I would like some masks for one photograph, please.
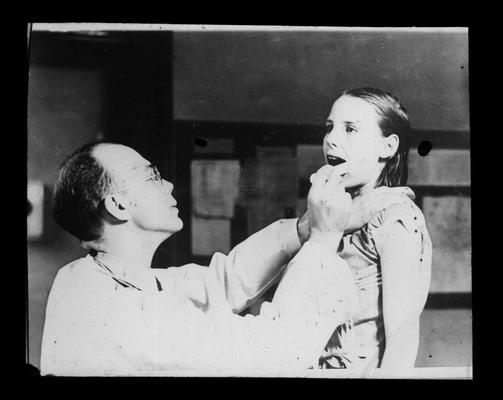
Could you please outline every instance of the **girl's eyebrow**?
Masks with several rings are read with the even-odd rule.
[[[355,124],[355,121],[343,121],[341,122],[347,125],[350,124]],[[326,122],[326,124],[333,124],[333,121],[331,119],[327,119]]]

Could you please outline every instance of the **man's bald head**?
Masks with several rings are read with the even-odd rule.
[[[117,184],[121,184],[131,176],[139,166],[150,165],[150,162],[143,157],[135,150],[130,147],[124,145],[112,143],[101,143],[93,148],[92,154],[99,164],[106,170],[108,174]]]

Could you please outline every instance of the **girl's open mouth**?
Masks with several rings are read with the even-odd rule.
[[[327,155],[327,163],[332,166],[336,166],[345,162],[346,160],[343,159],[339,157],[330,155]]]

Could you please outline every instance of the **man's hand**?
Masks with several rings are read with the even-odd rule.
[[[312,184],[308,196],[308,217],[310,229],[310,235],[309,240],[315,241],[323,245],[336,248],[345,231],[349,218],[352,204],[350,195],[344,189],[340,183],[343,175],[346,171],[346,163],[334,167],[329,165],[322,166],[310,179]]]
[[[352,200],[352,207],[348,223],[345,230],[345,234],[353,232],[368,224],[373,217],[380,211],[396,203],[405,202],[407,197],[414,199],[415,195],[411,189],[407,187],[396,187],[392,188],[386,187],[379,187],[367,193]],[[300,242],[303,243],[308,240],[310,233],[310,228],[308,212],[306,211],[299,219],[297,225],[297,229]]]
[[[412,199],[416,198],[413,192],[409,187],[397,187],[391,188],[382,186],[355,198],[352,202],[352,209],[345,233],[351,233],[361,228],[370,222],[370,221],[377,213],[393,204],[407,201],[406,200],[406,196]]]

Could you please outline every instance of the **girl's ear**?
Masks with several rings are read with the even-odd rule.
[[[113,195],[109,195],[105,197],[104,202],[105,207],[107,211],[117,219],[122,221],[126,221],[130,219],[130,215],[127,209],[126,205],[126,201],[119,195],[115,194]]]
[[[398,135],[394,134],[392,134],[384,138],[383,143],[381,150],[380,157],[381,158],[386,159],[390,158],[394,156],[398,149],[399,143],[399,139]]]

